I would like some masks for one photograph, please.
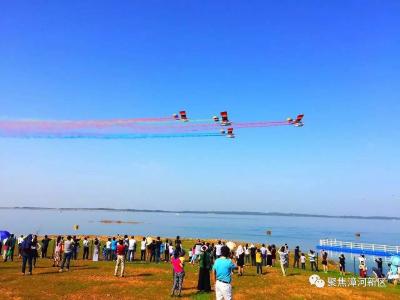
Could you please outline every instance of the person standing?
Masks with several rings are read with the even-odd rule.
[[[237,262],[238,272],[238,276],[242,276],[243,275],[244,265],[244,259],[245,255],[244,250],[242,245],[240,245],[237,247],[236,254]]]
[[[173,256],[174,252],[174,248],[171,242],[169,245],[169,258],[171,258]]]
[[[105,246],[106,248],[106,260],[108,261],[112,260],[112,256],[111,243],[111,238],[108,238],[108,239]]]
[[[27,262],[29,270],[28,275],[32,275],[32,242],[33,238],[31,234],[28,235],[28,236],[24,238],[23,242],[21,244],[22,265],[22,275],[25,275],[26,267]]]
[[[34,268],[36,268],[36,265],[37,259],[39,256],[40,251],[41,247],[38,241],[37,235],[34,235],[33,237],[31,249],[32,249],[33,269]]]
[[[194,247],[194,257],[192,259],[194,264],[198,258],[199,257],[201,253],[201,249],[203,245],[203,243],[199,240],[201,239],[198,239]]]
[[[262,244],[262,247],[260,249],[262,257],[262,265],[264,266],[268,265],[266,263],[266,249],[265,244]]]
[[[287,243],[285,243],[284,248],[285,246],[285,251],[287,254],[287,264],[288,268],[290,264],[289,261],[290,257],[289,253],[290,253],[289,247]]]
[[[266,263],[267,267],[272,267],[272,247],[269,245],[268,244],[266,251],[267,261]]]
[[[215,284],[216,300],[232,300],[232,287],[231,283],[232,279],[232,274],[233,270],[237,268],[235,264],[229,258],[230,250],[227,246],[221,247],[221,255],[215,262],[213,266],[213,276]]]
[[[131,263],[132,262],[134,261],[134,257],[136,249],[136,241],[134,237],[135,236],[131,236],[131,237],[128,242],[128,259]]]
[[[17,243],[18,241],[18,257],[22,257],[21,248],[22,243],[24,239],[24,236],[22,235],[18,238]],[[1,251],[1,247],[0,248],[0,253]],[[1,245],[1,241],[0,244]]]
[[[198,284],[197,288],[199,291],[206,292],[210,292],[211,290],[210,277],[211,261],[212,261],[210,252],[208,251],[208,247],[204,244],[201,248],[201,253],[199,256],[199,273]]]
[[[47,254],[49,243],[51,240],[46,234],[42,240],[41,257],[43,258],[47,258]]]
[[[0,241],[1,244],[2,242],[2,244],[3,254],[2,252],[3,261],[7,261],[6,260],[8,248],[8,241],[9,237],[7,237],[2,241]]]
[[[184,275],[185,277],[184,267],[184,263],[182,257],[182,252],[180,246],[180,242],[176,247],[174,254],[171,259],[171,263],[173,267],[173,286],[171,292],[171,296],[175,295],[179,297],[181,296],[181,292],[183,283]]]
[[[358,259],[359,259],[359,276],[362,278],[366,278],[367,276],[367,269],[365,255],[363,254],[361,255],[360,255]]]
[[[170,254],[169,249],[170,243],[168,239],[166,239],[164,246],[164,258],[165,262],[169,262],[170,257],[169,252]]]
[[[301,267],[299,266],[300,260],[300,251],[299,246],[296,246],[294,252],[294,259],[293,268],[297,267],[297,268]]]
[[[318,271],[317,268],[315,258],[315,252],[312,250],[310,250],[308,255],[309,257],[310,265],[311,267],[311,271]]]
[[[248,265],[250,264],[250,251],[249,246],[246,242],[245,248],[244,246],[245,260],[245,264]]]
[[[221,255],[221,249],[223,246],[220,240],[218,240],[217,244],[215,246],[215,254],[217,260]]]
[[[378,257],[380,258],[375,259],[376,265],[377,263],[377,269],[381,272],[379,273],[383,274],[383,263],[382,258]]]
[[[60,236],[58,236],[55,242],[54,252],[53,259],[53,267],[59,267],[59,266],[61,259],[63,251],[63,244],[62,237]]]
[[[154,246],[154,251],[155,261],[156,263],[160,263],[161,247],[162,243],[160,237],[158,236]]]
[[[182,244],[180,237],[181,236],[177,236],[174,242],[175,246],[175,248],[181,247],[181,242]]]
[[[251,264],[252,266],[256,266],[256,253],[257,249],[254,245],[253,243],[250,247]]]
[[[96,237],[94,241],[93,248],[93,255],[92,260],[97,262],[99,260],[100,246],[101,246],[99,241],[97,237]]]
[[[150,255],[150,259],[149,260],[150,262],[155,261],[155,257],[156,241],[154,240],[152,240],[152,242],[148,247]]]
[[[87,237],[84,237],[84,239],[82,243],[83,249],[83,260],[88,260],[89,258],[89,241]]]
[[[78,239],[74,234],[73,239],[74,244],[73,242],[72,254],[73,253],[72,255],[74,260],[77,260],[78,257],[79,247],[80,246],[79,243],[81,239]]]
[[[60,267],[59,272],[63,272],[64,270],[64,266],[66,266],[66,271],[69,271],[70,265],[70,261],[73,255],[74,247],[74,242],[71,236],[69,234],[64,242],[64,248],[63,259]]]
[[[283,245],[280,249],[280,251],[278,253],[280,257],[280,263],[283,277],[284,276],[286,276],[286,271],[288,267],[289,262],[288,259],[288,251],[286,247],[284,246]]]
[[[301,269],[304,270],[306,269],[305,264],[306,266],[306,257],[304,253],[301,253],[300,259],[301,265]]]
[[[128,235],[124,235],[123,244],[124,242],[125,250],[125,261],[129,261],[128,253],[129,251],[129,240]]]
[[[323,266],[323,270],[325,274],[326,273],[328,272],[328,255],[327,251],[323,250],[322,253],[322,262],[321,262]]]
[[[343,253],[339,256],[339,269],[341,276],[345,276],[345,257]]]
[[[263,275],[262,270],[262,256],[261,251],[260,249],[256,249],[256,259],[255,257],[256,263],[256,270],[257,274]]]
[[[115,237],[113,237],[111,241],[111,260],[116,260],[117,243],[117,242]]]
[[[118,276],[118,270],[121,265],[120,276],[120,277],[124,277],[125,256],[125,247],[123,239],[119,240],[116,250],[117,257],[116,260],[116,264],[114,274],[114,276]]]
[[[271,246],[272,250],[271,251],[272,261],[272,265],[275,266],[276,256],[276,247],[273,243]]]
[[[141,243],[141,261],[146,261],[146,247],[147,247],[146,243],[146,239],[147,238],[143,237]]]
[[[9,258],[12,262],[13,261],[15,245],[16,244],[16,240],[14,236],[14,234],[11,234],[9,238],[8,238],[6,242],[7,248],[7,249],[4,261],[5,263]]]

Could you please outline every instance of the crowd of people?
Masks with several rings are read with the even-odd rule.
[[[224,242],[220,240],[215,243],[206,242],[199,239],[188,249],[184,249],[179,235],[175,240],[156,238],[142,238],[138,241],[134,236],[122,236],[110,237],[103,241],[96,237],[92,239],[86,236],[82,239],[75,236],[57,236],[54,241],[46,235],[39,241],[37,235],[17,236],[11,235],[0,243],[4,263],[15,258],[14,251],[18,250],[18,257],[22,258],[21,274],[26,275],[26,267],[28,266],[27,274],[31,275],[39,257],[53,259],[53,267],[57,267],[59,272],[69,271],[71,261],[79,258],[82,247],[82,259],[97,261],[102,260],[115,262],[114,276],[124,277],[125,263],[135,261],[161,263],[171,263],[173,271],[173,284],[171,295],[180,296],[185,275],[185,262],[187,261],[191,264],[198,264],[199,268],[197,289],[202,292],[211,292],[210,274],[213,275],[217,299],[231,299],[232,290],[231,285],[233,271],[237,270],[238,277],[243,276],[245,266],[255,266],[257,275],[264,275],[263,267],[268,268],[274,267],[278,258],[282,275],[286,277],[289,264],[290,251],[287,243],[277,248],[274,244],[268,245],[241,244],[237,245],[231,242]],[[306,255],[297,245],[293,250],[293,268],[305,270],[307,261],[311,271],[317,272],[319,254],[310,249]],[[364,255],[359,256],[359,277],[367,277],[367,265]],[[382,258],[376,258],[376,267],[372,268],[372,274],[379,278],[383,278]],[[320,254],[323,272],[328,273],[328,251],[322,250]],[[342,253],[339,257],[339,273],[344,276],[346,271],[346,258]],[[135,257],[136,252],[140,252],[140,257]],[[51,243],[54,249],[49,249]],[[51,251],[51,257],[48,256]]]

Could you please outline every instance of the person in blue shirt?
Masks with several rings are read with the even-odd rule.
[[[231,284],[232,278],[232,274],[233,270],[237,268],[235,264],[229,259],[230,249],[226,246],[221,247],[221,257],[216,260],[213,266],[213,276],[215,284],[216,300],[232,300],[232,288]]]
[[[114,236],[111,242],[111,248],[112,256],[112,260],[116,260],[116,254],[117,246],[117,242]]]

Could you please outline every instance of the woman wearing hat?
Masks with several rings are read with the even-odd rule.
[[[199,272],[198,285],[197,289],[200,291],[209,292],[211,291],[210,277],[211,261],[211,255],[206,244],[201,247],[201,252],[199,262]]]

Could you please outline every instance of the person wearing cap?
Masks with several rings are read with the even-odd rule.
[[[211,255],[209,251],[208,250],[208,246],[204,244],[201,248],[201,252],[199,256],[199,273],[198,284],[197,289],[202,292],[210,292],[211,290],[210,278],[211,260]]]
[[[232,274],[233,270],[237,268],[235,264],[229,258],[230,250],[227,246],[221,247],[221,257],[216,260],[213,266],[213,276],[215,284],[216,300],[232,300],[232,287],[231,283],[232,279]]]

